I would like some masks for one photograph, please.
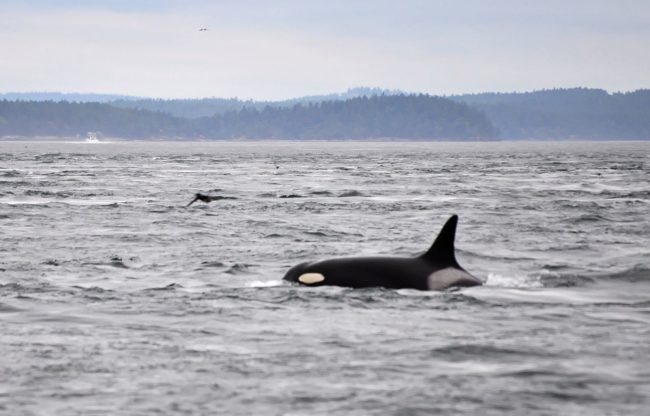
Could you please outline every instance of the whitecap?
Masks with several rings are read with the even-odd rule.
[[[541,280],[540,276],[514,275],[506,275],[494,273],[489,273],[487,279],[484,283],[487,286],[522,288],[540,288],[544,286]]]
[[[284,285],[284,284],[283,280],[279,279],[274,279],[276,280],[265,280],[267,281],[258,280],[247,282],[245,286],[248,287],[253,288],[274,287],[276,287]]]

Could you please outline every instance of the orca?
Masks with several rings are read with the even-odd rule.
[[[290,268],[283,278],[284,280],[306,286],[314,286],[331,285],[358,288],[381,287],[391,289],[443,290],[454,287],[469,287],[483,285],[482,281],[465,271],[456,261],[454,244],[458,215],[453,215],[447,221],[432,245],[425,253],[416,257],[361,257],[339,258],[302,263]]]

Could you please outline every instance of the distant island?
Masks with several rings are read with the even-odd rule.
[[[356,88],[340,94],[304,97],[276,102],[217,98],[165,100],[113,95],[91,94],[29,93],[0,94],[0,138],[67,137],[84,137],[88,131],[99,132],[104,137],[131,139],[277,139],[300,140],[335,139],[482,140],[500,140],[633,139],[650,140],[650,89],[610,94],[604,90],[582,88],[545,90],[526,93],[489,93],[443,97],[369,88]]]
[[[611,94],[599,89],[574,88],[546,90],[527,93],[489,93],[469,95],[451,96],[452,100],[463,103],[483,112],[499,131],[499,137],[505,139],[650,139],[650,90],[646,89],[632,92]]]

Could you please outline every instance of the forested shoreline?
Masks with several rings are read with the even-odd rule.
[[[48,100],[37,100],[38,93],[24,94],[30,100],[0,99],[0,137],[8,138],[51,137],[80,137],[90,131],[97,132],[102,136],[129,139],[282,139],[297,140],[336,139],[485,140],[503,139],[512,140],[617,139],[650,140],[650,90],[610,94],[603,90],[581,88],[546,90],[527,93],[490,93],[441,97],[422,94],[407,94],[386,90],[359,88],[340,94],[305,97],[275,102],[215,98],[176,100],[132,99],[128,97],[88,95],[87,99],[101,99],[103,102],[84,102],[81,94],[69,95],[80,101],[56,100],[56,94],[40,94]]]
[[[210,117],[192,119],[173,116],[165,113],[138,109],[118,108],[106,103],[80,103],[44,101],[0,101],[0,136],[57,136],[68,137],[82,135],[89,131],[98,131],[104,136],[132,139],[241,139],[351,139],[384,138],[431,140],[440,139],[470,140],[495,138],[497,131],[482,112],[448,99],[419,94],[415,95],[406,95],[359,97],[346,100],[299,104],[288,107],[243,108],[237,111],[230,111]]]
[[[574,88],[537,91],[529,93],[491,93],[457,96],[449,98],[468,105],[483,112],[499,131],[499,138],[507,139],[650,139],[650,90],[639,90],[631,92],[610,94],[606,91],[599,89]]]

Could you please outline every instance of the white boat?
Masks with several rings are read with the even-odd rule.
[[[87,143],[99,143],[99,141],[97,137],[97,133],[95,132],[88,132],[85,141]]]

